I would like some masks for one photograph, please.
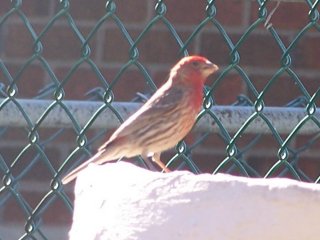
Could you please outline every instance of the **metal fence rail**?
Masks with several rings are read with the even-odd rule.
[[[61,176],[87,158],[95,151],[92,145],[103,137],[107,131],[114,128],[139,107],[145,97],[140,93],[130,102],[116,102],[114,90],[120,78],[129,68],[134,67],[141,73],[147,86],[153,91],[157,88],[154,80],[141,59],[140,44],[157,23],[161,22],[179,47],[176,56],[180,57],[189,54],[188,49],[194,40],[209,25],[217,31],[229,50],[229,60],[221,70],[212,85],[206,86],[203,109],[199,114],[197,123],[194,130],[192,143],[180,142],[168,160],[168,166],[172,169],[187,169],[196,173],[207,171],[214,173],[223,172],[253,177],[289,176],[299,180],[318,183],[320,179],[320,171],[315,179],[299,166],[303,163],[302,154],[319,142],[320,118],[317,106],[320,93],[320,87],[309,92],[292,64],[293,57],[292,52],[308,33],[320,34],[319,9],[319,0],[307,0],[303,1],[309,10],[306,25],[299,29],[294,37],[289,43],[285,43],[272,23],[272,13],[278,9],[268,7],[269,1],[255,0],[258,7],[257,16],[236,41],[232,39],[217,18],[217,1],[205,1],[204,18],[194,28],[192,33],[183,41],[180,34],[166,16],[167,12],[167,1],[158,0],[154,6],[153,16],[143,30],[134,37],[130,35],[124,22],[118,17],[117,8],[118,1],[106,1],[105,12],[87,34],[83,34],[79,29],[70,10],[70,5],[77,3],[66,0],[61,0],[54,15],[38,33],[21,8],[28,2],[21,0],[12,0],[10,10],[0,16],[0,31],[13,15],[24,23],[23,27],[32,37],[32,54],[25,60],[23,65],[13,72],[9,70],[5,58],[0,59],[0,136],[3,147],[9,133],[17,128],[24,130],[28,142],[10,159],[0,150],[0,208],[5,208],[11,201],[18,205],[25,221],[25,228],[20,239],[48,239],[43,229],[44,213],[57,202],[63,203],[70,216],[72,212],[72,201],[69,194],[60,181]],[[241,56],[240,49],[252,33],[262,27],[266,29],[281,51],[279,66],[262,90],[258,90],[246,70],[241,64]],[[61,19],[65,20],[68,27],[76,37],[76,41],[81,44],[81,56],[77,59],[64,77],[60,80],[44,54],[45,47],[42,42],[45,35]],[[107,79],[97,63],[93,60],[91,45],[99,31],[108,21],[112,21],[129,47],[126,61],[112,80]],[[87,65],[100,83],[100,88],[91,89],[82,101],[66,99],[66,86],[74,74],[83,64]],[[232,105],[222,106],[217,104],[214,97],[219,86],[230,72],[236,72],[245,83],[252,96],[240,95]],[[22,74],[36,62],[50,78],[49,82],[34,98],[24,99],[17,97],[19,90],[25,86],[19,82]],[[301,92],[301,96],[281,106],[265,106],[265,96],[285,73]],[[272,152],[275,161],[269,166],[267,172],[261,172],[247,160],[246,153],[259,145],[266,134],[271,136],[276,152]],[[28,183],[25,179],[29,174],[37,171],[39,165],[46,169],[46,194],[36,203],[30,203],[23,193],[23,185]],[[219,137],[222,152],[215,167],[202,169],[199,159],[195,159],[194,155],[213,134]],[[72,132],[74,147],[71,152],[58,161],[49,157],[47,151],[51,144],[56,144],[68,132]],[[292,148],[291,145],[299,135],[308,135],[307,141],[300,147]],[[135,158],[136,164],[143,165],[142,159]],[[250,136],[243,145],[243,137]],[[28,158],[29,152],[33,152],[33,156]]]

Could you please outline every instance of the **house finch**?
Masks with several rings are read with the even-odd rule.
[[[140,155],[145,159],[149,157],[165,171],[170,171],[166,167],[160,160],[160,153],[173,147],[184,138],[194,125],[197,115],[201,109],[203,97],[203,89],[204,83],[208,76],[217,71],[218,67],[205,58],[200,56],[190,56],[183,58],[172,68],[168,79],[141,108],[124,122],[120,126],[112,135],[109,140],[100,147],[95,155],[64,177],[61,181],[65,184],[73,180],[88,164],[92,163],[101,164],[124,157],[132,157]]]

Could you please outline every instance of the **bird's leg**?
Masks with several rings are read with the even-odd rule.
[[[153,171],[157,171],[157,170],[154,166],[152,162],[151,160],[150,162],[150,160],[146,154],[142,154],[141,157],[143,159],[149,170]]]
[[[165,164],[161,162],[160,157],[161,153],[154,153],[152,156],[153,163],[154,161],[163,171],[167,173],[170,172],[171,172],[171,170],[165,166]]]

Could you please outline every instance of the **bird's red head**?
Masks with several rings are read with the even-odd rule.
[[[177,75],[178,76],[182,77],[182,79],[188,80],[193,79],[199,81],[203,83],[207,78],[207,77],[215,72],[219,69],[218,66],[209,61],[207,58],[200,56],[188,56],[183,58],[174,66],[174,67],[171,71],[171,76]]]

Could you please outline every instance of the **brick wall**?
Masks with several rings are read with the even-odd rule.
[[[281,65],[280,60],[282,53],[274,39],[262,23],[250,35],[240,48],[240,65],[245,71],[258,91],[262,91],[266,84]],[[139,58],[158,87],[167,75],[167,71],[178,58],[179,47],[165,25],[161,21],[151,28],[138,44]],[[121,68],[129,59],[130,46],[113,20],[109,20],[103,23],[89,43],[91,50],[90,58],[95,62],[103,75],[110,84]],[[63,80],[80,57],[82,44],[63,16],[42,37],[43,50],[42,54],[59,80]],[[13,14],[0,25],[0,57],[10,73],[14,77],[33,52],[33,41],[31,35],[17,14]],[[292,58],[292,67],[311,96],[318,88],[320,72],[320,32],[313,27],[297,44],[290,54]],[[259,5],[254,1],[229,0],[216,2],[217,13],[216,18],[223,27],[235,45],[246,30],[258,17]],[[186,1],[166,1],[166,17],[172,24],[184,43],[205,17],[206,1],[184,0]],[[272,17],[271,21],[284,45],[288,46],[296,36],[309,22],[307,3],[281,3]],[[204,55],[224,69],[230,62],[230,50],[216,27],[209,22],[188,45],[189,54],[199,54]],[[116,14],[126,28],[134,41],[155,15],[155,1],[145,0],[130,1],[120,0],[116,1]],[[49,185],[52,174],[43,161],[37,161],[32,170],[25,175],[21,181],[19,192],[33,210],[50,189]],[[86,37],[105,13],[105,0],[70,0],[70,13],[81,34]],[[17,83],[18,89],[17,98],[31,98],[36,96],[41,89],[51,82],[50,76],[38,60],[23,71]],[[246,153],[247,162],[263,175],[277,160],[278,144],[270,133],[262,136],[257,145]],[[41,33],[50,20],[59,10],[59,1],[24,0],[21,9],[28,19],[37,35]],[[213,92],[217,105],[228,105],[234,103],[240,94],[247,95],[254,102],[255,96],[246,83],[236,71],[231,71]],[[88,64],[82,64],[72,75],[64,87],[66,94],[65,99],[87,99],[86,92],[95,87],[103,86]],[[215,133],[196,149],[193,157],[202,170],[210,172],[226,157],[225,149],[226,145]],[[135,97],[136,92],[148,92],[152,91],[137,68],[130,67],[120,78],[114,89],[115,101],[127,101]],[[46,234],[64,234],[71,221],[71,213],[59,198],[52,198],[53,204],[42,214],[43,218],[42,226]],[[8,240],[23,235],[24,230],[23,226],[28,214],[24,214],[16,198],[12,196],[8,202],[0,207],[0,225],[18,225],[17,229],[6,228],[0,232],[0,238],[10,236]],[[282,106],[302,95],[299,89],[288,74],[283,74],[269,90],[264,99],[266,106]],[[2,135],[0,142],[0,155],[9,166],[28,143],[28,134],[24,129],[12,128]],[[45,154],[56,170],[76,146],[76,132],[68,130],[46,147]],[[319,150],[318,142],[303,153],[300,166],[314,181],[320,174],[320,165],[318,159]],[[32,148],[24,153],[19,163],[13,171],[17,173],[26,168],[30,161],[38,152]],[[2,0],[0,4],[0,17],[4,16],[11,8],[11,0]],[[300,136],[292,142],[291,147],[296,148],[303,146],[311,136]],[[240,148],[245,147],[254,136],[246,133],[237,144]],[[45,139],[58,129],[39,130],[40,138]],[[8,81],[3,71],[0,71],[0,81],[8,86]],[[67,186],[66,190],[72,199],[72,186]],[[188,136],[187,141],[192,143],[196,136]],[[268,6],[269,11],[276,5],[271,1]],[[163,155],[167,159],[172,156],[172,151]],[[214,80],[216,76],[209,79],[209,86]],[[87,136],[92,136],[97,132],[91,131]],[[101,143],[101,139],[95,143],[95,147]]]

